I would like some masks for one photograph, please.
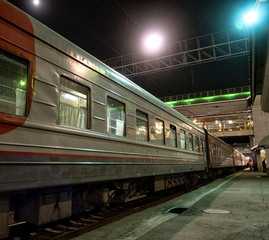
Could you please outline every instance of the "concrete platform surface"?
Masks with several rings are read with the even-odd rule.
[[[269,239],[269,211],[268,207],[269,201],[269,178],[263,173],[257,172],[242,171],[233,174],[222,179],[217,180],[207,185],[196,190],[162,204],[122,219],[118,221],[73,239],[78,240],[87,240],[91,239],[98,240],[113,240],[117,239],[126,240],[201,240],[265,240]],[[185,208],[191,208],[192,212],[188,215],[181,215],[167,212],[174,207]]]

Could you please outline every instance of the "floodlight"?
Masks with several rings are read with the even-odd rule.
[[[258,18],[258,14],[257,11],[251,10],[251,11],[245,14],[244,17],[244,22],[248,24],[252,24],[256,23]]]
[[[40,2],[39,0],[33,0],[33,4],[37,6],[41,3]]]
[[[148,52],[157,52],[162,47],[163,41],[163,36],[158,32],[152,32],[148,34],[147,34],[144,39],[143,43],[144,49]]]

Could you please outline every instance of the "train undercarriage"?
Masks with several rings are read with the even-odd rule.
[[[224,172],[231,172],[235,169],[222,169],[217,171],[203,172],[194,172],[178,174],[139,178],[119,180],[115,181],[100,183],[95,183],[62,187],[14,192],[8,195],[4,194],[0,195],[1,208],[0,215],[0,222],[3,227],[0,233],[0,238],[7,237],[9,226],[25,222],[31,223],[37,225],[42,225],[69,217],[72,215],[81,213],[84,211],[93,211],[98,208],[105,208],[114,203],[125,203],[146,197],[153,192],[158,192],[179,187],[190,188],[196,185],[202,180],[206,179],[210,176],[218,175]]]

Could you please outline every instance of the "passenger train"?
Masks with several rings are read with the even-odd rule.
[[[8,236],[8,226],[17,222],[25,221],[37,224],[42,224],[68,217],[74,214],[100,206],[106,206],[113,201],[127,202],[144,197],[150,192],[162,190],[180,185],[192,185],[201,177],[246,166],[246,159],[242,154],[189,120],[120,74],[25,13],[4,0],[0,0],[0,162],[0,238]]]

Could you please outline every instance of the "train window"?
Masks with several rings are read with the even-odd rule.
[[[136,112],[136,139],[140,141],[148,141],[148,115],[145,113],[138,110]]]
[[[113,135],[120,136],[124,136],[125,134],[125,104],[109,97],[107,97],[107,132]]]
[[[202,145],[202,153],[204,153],[205,149],[205,141],[204,140],[200,140],[202,141],[201,147]]]
[[[218,155],[219,156],[221,156],[221,151],[220,147],[217,147]]]
[[[163,145],[164,143],[164,122],[158,119],[156,119],[155,126],[155,142],[158,144]]]
[[[195,137],[194,144],[194,150],[197,152],[199,152],[199,139],[196,135]]]
[[[176,127],[172,125],[170,125],[170,131],[169,129],[167,136],[168,134],[167,141],[168,146],[175,147],[176,147],[177,143],[176,136]]]
[[[219,156],[220,156],[219,148],[220,147],[216,146],[216,151],[217,151],[216,155]]]
[[[194,150],[193,145],[193,135],[190,133],[188,133],[188,150]]]
[[[186,149],[186,138],[185,131],[181,129],[180,132],[180,148],[182,149]]]
[[[213,144],[213,155],[216,156],[216,146],[217,145]]]
[[[86,129],[88,126],[88,117],[89,113],[88,104],[89,89],[88,88],[70,80],[62,77],[60,81],[61,85],[60,90],[60,112],[59,116],[60,124],[62,125]]]
[[[210,147],[211,145],[211,154],[213,157],[214,153],[214,145],[211,141]]]
[[[26,114],[27,93],[28,85],[29,85],[28,80],[28,69],[29,63],[28,61],[17,56],[0,49],[0,112],[20,116],[25,116]]]

